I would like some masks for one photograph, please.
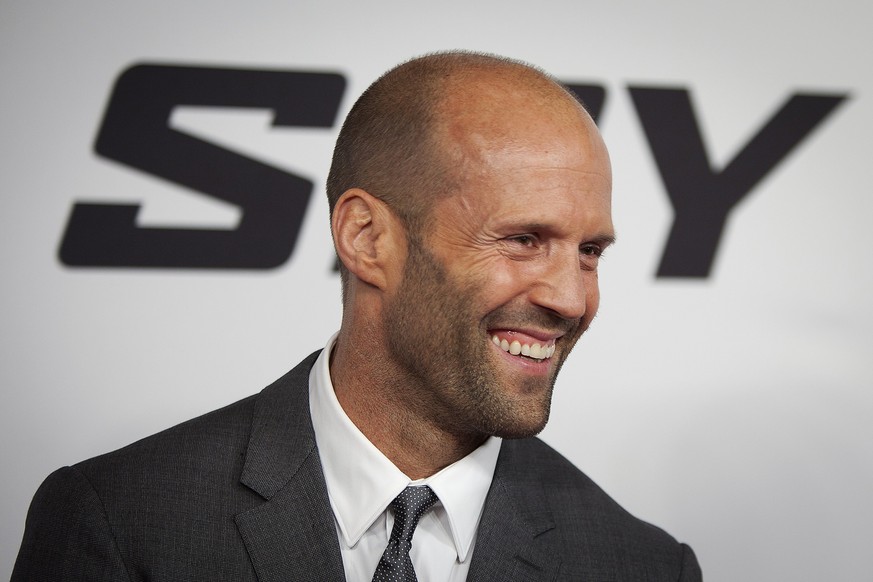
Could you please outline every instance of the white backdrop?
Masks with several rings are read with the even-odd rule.
[[[601,85],[607,92],[600,124],[613,156],[618,244],[603,261],[601,314],[568,363],[557,387],[552,421],[543,436],[632,511],[694,546],[708,581],[871,580],[869,553],[873,545],[873,371],[871,361],[873,273],[868,251],[873,244],[871,174],[873,7],[858,0],[835,0],[810,7],[793,2],[582,1],[384,2],[148,2],[6,0],[0,7],[0,262],[2,268],[0,376],[0,579],[9,576],[22,533],[27,504],[42,479],[55,468],[107,451],[259,390],[327,339],[340,323],[339,282],[333,272],[323,188],[336,129],[272,127],[270,112],[179,107],[170,119],[173,127],[306,177],[317,184],[291,260],[272,270],[187,270],[68,267],[57,256],[73,203],[84,201],[142,203],[139,224],[234,228],[239,209],[96,155],[92,148],[116,77],[135,62],[340,73],[347,81],[339,116],[380,72],[411,56],[438,49],[463,48],[500,53],[537,63],[565,81]],[[731,214],[710,277],[693,279],[655,277],[672,219],[672,207],[629,92],[631,86],[682,88],[690,91],[712,167],[722,169],[792,93],[848,94],[848,98],[759,183]]]

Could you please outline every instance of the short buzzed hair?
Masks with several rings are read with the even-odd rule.
[[[437,130],[440,109],[449,81],[487,71],[505,71],[510,74],[523,74],[559,90],[562,86],[541,70],[523,62],[490,54],[459,51],[430,54],[407,61],[388,71],[368,87],[355,103],[345,120],[337,140],[327,181],[327,193],[331,216],[336,203],[343,193],[352,188],[360,188],[385,202],[403,222],[409,236],[415,243],[427,228],[430,209],[434,201],[453,192],[457,188],[459,176],[451,161]],[[340,269],[345,290],[348,274],[341,262]]]

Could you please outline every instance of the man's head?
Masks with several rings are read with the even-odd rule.
[[[335,240],[340,258],[349,272],[345,309],[355,311],[365,302],[373,365],[382,367],[395,383],[393,396],[415,415],[451,432],[516,437],[537,433],[547,421],[552,386],[563,360],[593,318],[598,306],[597,259],[613,237],[610,209],[611,176],[607,152],[593,123],[582,107],[558,84],[538,70],[501,58],[452,52],[413,60],[387,73],[366,91],[352,110],[339,138],[328,184]],[[344,327],[362,325],[361,318],[344,317]]]
[[[462,52],[446,52],[413,59],[392,69],[380,77],[360,96],[347,116],[338,137],[327,182],[327,193],[331,215],[340,196],[351,188],[360,188],[387,203],[414,236],[423,231],[428,217],[428,212],[435,200],[452,192],[456,187],[459,176],[453,153],[445,147],[441,129],[445,121],[445,101],[457,87],[485,72],[541,82],[553,89],[559,86],[542,72],[516,61],[491,55]],[[347,273],[341,262],[344,285]]]

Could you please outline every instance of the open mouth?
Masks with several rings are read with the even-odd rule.
[[[518,340],[509,341],[501,338],[494,334],[491,339],[493,343],[504,351],[512,355],[526,357],[537,361],[541,361],[549,358],[554,354],[555,348],[554,339],[550,342],[543,342],[523,343]]]

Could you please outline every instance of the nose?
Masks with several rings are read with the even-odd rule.
[[[577,252],[550,256],[546,261],[529,295],[531,302],[558,315],[563,318],[570,320],[583,318],[588,308],[588,293],[597,293],[597,285],[596,272],[583,270]]]

